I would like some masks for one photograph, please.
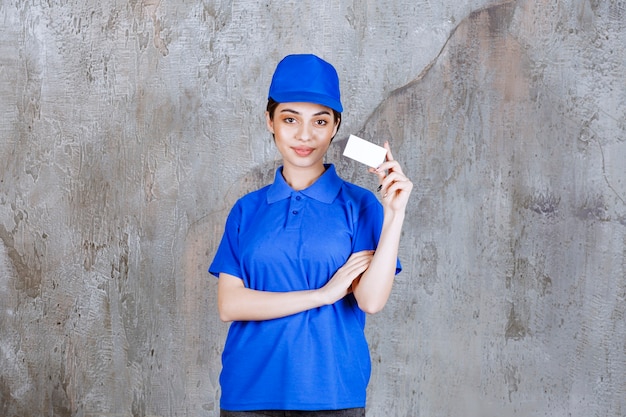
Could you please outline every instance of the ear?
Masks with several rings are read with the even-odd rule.
[[[333,137],[334,138],[338,131],[338,130],[340,123],[341,120],[339,119],[338,118],[334,124],[334,128],[333,133],[331,137]]]
[[[273,134],[274,134],[273,120],[272,120],[268,111],[265,112],[266,120],[266,125],[268,130]]]

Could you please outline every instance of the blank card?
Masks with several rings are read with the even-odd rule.
[[[384,162],[387,151],[384,147],[379,146],[375,144],[353,135],[350,135],[348,141],[344,150],[343,155],[371,167],[376,168]]]

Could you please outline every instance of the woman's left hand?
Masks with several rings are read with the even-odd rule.
[[[384,207],[396,212],[404,211],[408,202],[409,196],[413,187],[413,183],[405,176],[399,163],[394,159],[390,149],[389,143],[386,141],[384,146],[387,151],[386,160],[376,169],[370,167],[369,172],[376,174],[379,178],[379,191],[382,197],[382,203]]]

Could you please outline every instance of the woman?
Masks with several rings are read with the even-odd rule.
[[[370,356],[364,333],[365,313],[374,314],[383,308],[389,296],[395,274],[401,270],[397,255],[406,206],[413,185],[405,176],[386,142],[387,156],[381,167],[368,170],[379,179],[382,205],[371,191],[344,181],[336,174],[334,166],[324,164],[324,156],[340,125],[342,109],[338,76],[332,65],[313,55],[288,55],[277,65],[269,91],[266,122],[283,160],[273,183],[241,198],[232,209],[227,219],[223,238],[208,272],[218,276],[218,307],[221,320],[231,323],[222,358],[223,368],[220,376],[222,417],[248,416],[332,416],[355,417],[365,415],[366,389],[370,374]]]

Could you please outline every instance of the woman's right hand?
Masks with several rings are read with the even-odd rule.
[[[319,290],[325,300],[325,304],[329,305],[334,303],[344,297],[351,292],[353,282],[358,279],[369,266],[374,254],[374,250],[363,250],[365,251],[356,252],[351,255],[343,266],[339,268],[330,280]]]

